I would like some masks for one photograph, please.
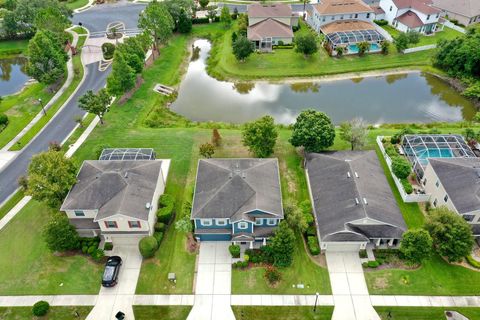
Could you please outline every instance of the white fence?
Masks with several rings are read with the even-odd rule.
[[[403,52],[404,54],[416,52],[420,51],[431,50],[436,48],[438,46],[435,44],[430,44],[432,45],[428,45],[416,47],[410,48],[403,50]]]
[[[447,20],[445,20],[443,24],[447,27],[453,29],[457,31],[465,34],[466,32],[467,31],[463,28],[454,24],[451,22]]]
[[[393,174],[391,166],[393,162],[384,149],[382,141],[384,137],[382,136],[377,136],[377,143],[386,162],[389,169],[391,175],[399,192],[401,196],[403,201],[407,203],[414,202],[427,202],[430,198],[430,194],[407,194],[404,189],[402,184],[398,178]]]

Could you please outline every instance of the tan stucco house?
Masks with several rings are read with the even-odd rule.
[[[432,0],[433,6],[441,10],[449,19],[456,20],[461,24],[467,26],[476,23],[480,22],[480,0]]]

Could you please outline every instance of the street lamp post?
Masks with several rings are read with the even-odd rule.
[[[320,293],[316,292],[315,304],[313,310],[313,312],[316,312],[316,309],[318,300],[319,294]]]
[[[47,116],[46,111],[44,107],[44,105],[41,98],[38,99],[38,100],[42,108],[43,112],[46,117],[46,114]]]
[[[305,13],[306,7],[306,1],[308,0],[304,0],[303,5],[303,19],[305,22],[306,16],[306,11]]]

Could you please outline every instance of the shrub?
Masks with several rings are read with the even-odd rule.
[[[393,145],[388,145],[385,149],[386,154],[391,158],[398,156],[398,152],[397,151]]]
[[[91,247],[90,245],[87,251],[87,253],[91,255],[97,248],[95,245],[91,245]]]
[[[94,150],[95,156],[96,154],[96,159],[100,158],[102,151],[105,149],[111,148],[111,146],[107,144],[100,144],[102,145],[97,145]]]
[[[8,124],[9,120],[7,115],[3,113],[0,113],[0,126],[6,126]]]
[[[238,245],[230,245],[229,247],[229,251],[232,257],[235,258],[239,258],[240,256],[240,246]]]
[[[100,249],[96,248],[98,249],[95,249],[91,255],[91,257],[96,261],[100,261],[104,256],[105,258],[104,250]]]
[[[165,223],[161,222],[157,222],[156,224],[155,222],[154,229],[156,231],[161,231],[161,232],[165,231]]]
[[[475,268],[480,269],[480,262],[474,259],[471,255],[467,255],[466,258],[467,262],[472,266]]]
[[[318,242],[316,237],[314,236],[308,236],[308,242],[307,240],[309,250],[312,255],[318,255],[320,252],[320,250]]]
[[[109,251],[113,249],[113,243],[111,242],[106,242],[104,246],[104,250]]]
[[[280,281],[281,277],[281,273],[276,268],[272,266],[268,266],[265,270],[265,277],[271,286],[272,285],[273,285],[279,281]]]
[[[359,253],[359,257],[362,258],[367,258],[367,254],[366,250],[360,250]]]
[[[113,57],[115,50],[115,45],[107,42],[102,44],[102,48],[103,56],[105,60],[111,60]]]
[[[400,143],[404,135],[409,134],[413,134],[414,132],[411,128],[407,127],[404,128],[395,134],[391,137],[391,143],[394,144]]]
[[[392,159],[392,172],[400,179],[405,179],[410,175],[411,171],[411,167],[409,162],[403,157],[398,156],[393,158]]]
[[[142,238],[139,243],[139,250],[142,256],[142,257],[147,258],[153,257],[153,256],[158,248],[158,243],[155,237],[151,236],[147,236],[149,237]]]
[[[363,262],[362,265],[363,268],[368,268],[368,263],[367,262]]]
[[[88,246],[82,246],[82,253],[87,254],[88,248]]]
[[[378,261],[368,261],[367,266],[370,268],[376,268],[380,265]]]
[[[167,194],[165,194],[160,197],[159,202],[159,207],[160,207],[157,212],[157,217],[158,221],[166,224],[170,223],[173,214],[174,206],[174,199],[171,195]]]
[[[234,268],[240,269],[244,269],[248,267],[248,261],[238,261],[232,264],[233,269]]]
[[[281,40],[280,39],[277,43],[277,45],[282,46],[284,45],[284,42]]]
[[[388,25],[388,21],[384,20],[385,19],[382,19],[378,20],[374,20],[374,24],[375,23],[380,26],[383,26]]]
[[[154,238],[158,241],[157,242],[159,246],[163,238],[164,233],[162,232],[154,232],[154,236],[153,234]]]
[[[33,305],[32,312],[34,316],[40,317],[44,316],[48,313],[50,306],[48,302],[46,301],[38,301]]]
[[[409,181],[407,180],[409,179],[401,179],[401,183],[405,192],[408,194],[411,194],[413,192],[413,188]]]
[[[316,227],[314,226],[310,226],[307,228],[306,235],[309,236],[316,236]]]
[[[159,206],[161,207],[165,207],[172,206],[173,208],[174,202],[174,197],[169,194],[164,194],[160,196],[159,201]]]

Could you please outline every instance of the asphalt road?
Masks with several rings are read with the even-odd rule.
[[[43,131],[34,138],[6,167],[4,167],[0,173],[0,203],[6,200],[18,187],[18,178],[26,173],[28,166],[33,155],[47,150],[50,142],[54,141],[59,142],[63,141],[74,128],[76,124],[74,120],[76,116],[82,116],[86,114],[82,109],[78,108],[78,100],[86,91],[91,90],[97,91],[105,85],[106,78],[110,70],[103,72],[98,71],[98,64],[94,63],[86,66],[86,78],[77,92],[62,110],[58,112],[54,120],[45,126]]]

